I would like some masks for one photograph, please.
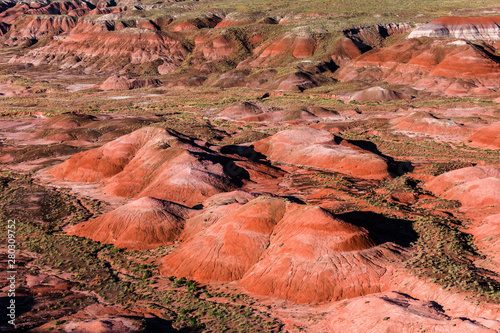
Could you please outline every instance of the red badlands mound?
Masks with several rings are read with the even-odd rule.
[[[471,131],[462,125],[458,124],[451,120],[438,118],[424,111],[416,111],[393,120],[394,127],[399,130],[432,134],[465,135]]]
[[[309,32],[302,30],[293,31],[282,36],[270,43],[266,43],[258,47],[254,51],[255,55],[259,54],[258,58],[250,62],[249,65],[253,67],[263,67],[270,66],[284,60],[279,58],[288,57],[298,59],[308,58],[314,55],[316,42]],[[247,60],[238,66],[245,66],[249,60]]]
[[[262,114],[263,112],[262,108],[252,103],[247,102],[243,102],[229,107],[220,112],[217,116],[220,117],[232,119],[238,119],[256,115],[257,114]]]
[[[454,318],[446,314],[440,305],[434,302],[418,300],[407,295],[394,292],[380,294],[365,296],[333,304],[327,311],[332,314],[324,321],[311,327],[311,332],[343,332],[347,333],[370,332],[430,332],[437,333],[460,332],[477,332],[492,333],[497,330],[488,326],[497,326],[497,324],[481,318]]]
[[[84,152],[75,155],[67,161],[53,168],[51,172],[55,177],[77,182],[97,182],[113,176],[122,171],[139,150],[145,146],[154,142],[158,142],[175,139],[175,137],[170,135],[164,130],[160,128],[150,127],[152,128],[144,128],[106,144],[99,148]]]
[[[74,129],[91,123],[97,119],[91,115],[72,113],[65,113],[63,114],[54,116],[44,121],[44,125],[51,128],[70,129]]]
[[[334,47],[331,58],[336,65],[340,66],[344,64],[348,61],[356,58],[363,53],[353,41],[352,39],[344,37],[335,44]]]
[[[233,191],[224,193],[217,194],[205,200],[202,204],[204,209],[200,213],[195,215],[186,221],[184,229],[181,238],[185,242],[197,237],[201,237],[206,229],[217,221],[231,214],[249,201],[255,198],[255,196],[243,191]]]
[[[234,26],[238,26],[251,24],[256,22],[256,18],[251,15],[244,13],[238,12],[235,12],[228,14],[225,18],[216,25],[215,28],[218,28]]]
[[[273,122],[296,121],[309,121],[316,120],[319,118],[307,110],[298,108],[299,109],[291,109],[280,111],[268,112],[246,117],[238,119],[239,121],[252,122]]]
[[[132,79],[127,76],[117,76],[115,75],[110,77],[100,85],[100,89],[105,90],[124,90],[135,89],[160,85],[162,83],[158,80],[150,79],[145,80],[139,79]]]
[[[317,117],[322,118],[341,118],[340,113],[337,111],[317,106],[307,107],[307,111]]]
[[[444,17],[433,21],[418,28],[411,32],[408,38],[429,37],[447,37],[471,40],[488,40],[486,41],[500,40],[500,16],[495,17]]]
[[[76,26],[77,22],[77,18],[70,16],[48,16],[36,17],[28,16],[16,22],[15,27],[9,35],[9,39],[13,40],[34,39],[38,39],[50,35],[57,35],[68,32]]]
[[[276,90],[285,91],[299,91],[301,92],[307,89],[313,88],[318,85],[309,75],[305,73],[300,72],[298,73],[291,74],[279,79],[279,83]]]
[[[217,207],[224,208],[225,217],[219,213],[206,224],[206,229],[193,236],[175,252],[162,259],[161,274],[188,277],[205,282],[241,280],[238,283],[251,292],[263,295],[268,295],[303,303],[328,301],[357,296],[380,291],[382,287],[379,279],[386,271],[382,262],[388,258],[397,258],[387,247],[375,247],[366,230],[335,218],[321,208],[289,203],[277,198],[258,197],[244,204],[232,201]],[[200,218],[194,217],[186,222],[186,228],[192,223],[200,223]],[[205,207],[211,211],[216,209],[214,205]],[[205,214],[203,219],[208,220],[210,215]]]
[[[386,272],[383,262],[388,257],[395,258],[388,249],[381,247],[372,248],[375,244],[364,229],[335,218],[321,208],[291,204],[287,208],[286,213],[273,231],[270,244],[258,262],[238,283],[251,292],[262,295],[268,295],[301,303],[325,302],[358,296],[381,291],[380,277]]]
[[[170,30],[174,31],[178,31],[195,30],[199,29],[196,25],[191,22],[186,20],[182,20],[174,24],[170,29]]]
[[[184,47],[181,42],[171,37],[163,35],[159,32],[146,29],[128,28],[118,31],[107,31],[105,26],[103,31],[95,31],[87,26],[81,27],[77,25],[66,38],[52,41],[45,46],[34,49],[22,56],[11,58],[10,63],[30,63],[36,66],[49,64],[68,67],[66,63],[72,59],[78,59],[70,68],[84,68],[97,71],[104,67],[108,70],[121,69],[130,64],[141,64],[158,60],[180,66],[188,52]],[[85,32],[71,34],[75,29],[81,29]],[[122,40],[128,41],[125,45]]]
[[[351,101],[366,102],[380,102],[397,100],[408,99],[412,97],[392,90],[385,89],[380,87],[372,87],[367,89],[354,93],[350,99]]]
[[[475,238],[477,247],[481,250],[482,253],[487,255],[487,261],[485,264],[486,268],[490,269],[500,274],[500,259],[497,254],[500,250],[500,213],[497,214],[492,215],[482,218],[476,218],[476,224],[468,228],[468,230]]]
[[[195,51],[201,51],[202,59],[199,59],[200,61],[204,59],[208,61],[218,61],[226,59],[232,55],[236,51],[238,47],[227,37],[219,35],[216,35],[216,37],[204,35],[200,35],[195,38],[195,43],[196,47]]]
[[[173,23],[169,30],[175,31],[194,30],[206,28],[214,28],[222,20],[219,16],[212,14],[208,14],[208,13],[192,19],[182,20]]]
[[[280,132],[268,138],[255,142],[254,146],[254,150],[265,155],[272,161],[304,166],[314,167],[347,174],[362,178],[373,179],[384,179],[389,178],[388,165],[384,159],[372,153],[360,149],[353,146],[349,147],[347,143],[343,142],[339,144],[335,142],[335,136],[327,131],[315,129],[308,127],[304,127]]]
[[[482,147],[487,148],[500,149],[500,122],[496,122],[478,131],[466,140],[469,141],[471,146]]]
[[[500,77],[500,63],[495,60],[495,55],[486,48],[463,42],[451,42],[440,40],[427,40],[409,39],[390,46],[369,51],[342,66],[335,74],[340,81],[348,81],[357,80],[370,82],[379,81],[384,81],[395,84],[404,84],[420,89],[439,92],[449,95],[486,94],[496,90]]]
[[[452,200],[457,200],[461,202],[464,207],[480,208],[492,205],[500,205],[500,169],[498,168],[483,166],[475,166],[451,171],[438,176],[433,180],[427,184],[427,189],[445,199]]]
[[[286,206],[285,202],[280,199],[259,197],[247,203],[207,228],[201,235],[186,243],[177,251],[163,259],[162,273],[167,275],[184,276],[194,278],[200,281],[232,281],[240,279],[251,267],[257,263],[261,255],[269,245],[271,233],[278,222],[283,216]]]
[[[77,182],[93,182],[104,181],[104,191],[110,194],[123,197],[131,197],[154,196],[160,199],[183,203],[189,205],[194,205],[217,193],[229,190],[234,186],[230,177],[225,174],[222,161],[218,162],[215,153],[207,151],[199,147],[196,142],[186,143],[190,139],[157,127],[146,127],[107,143],[101,147],[77,154],[65,162],[53,168],[51,172],[55,177]],[[203,155],[210,157],[204,160]]]
[[[68,141],[81,140],[94,142],[99,139],[104,142],[115,139],[131,132],[145,125],[160,121],[160,119],[155,117],[133,117],[107,116],[94,116],[83,114],[69,113],[52,117],[44,121],[44,125],[41,130],[32,134],[36,137],[52,141],[57,141],[61,142]]]
[[[191,210],[183,206],[149,197],[143,197],[118,208],[95,219],[80,224],[73,227],[68,233],[74,235],[80,236],[104,243],[110,243],[118,247],[133,250],[143,250],[152,249],[170,244],[179,237],[183,228],[185,219],[190,214]]]

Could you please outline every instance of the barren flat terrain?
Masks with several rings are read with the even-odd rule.
[[[500,332],[500,9],[497,1],[309,1],[56,1],[24,2],[0,1],[0,214],[3,228],[0,277],[1,331],[66,332]]]

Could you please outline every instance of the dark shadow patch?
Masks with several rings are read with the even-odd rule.
[[[379,244],[390,242],[397,244],[404,247],[408,247],[419,238],[412,226],[412,222],[407,220],[390,218],[382,214],[371,212],[356,211],[337,215],[339,218],[354,225],[365,228],[369,232],[371,237]]]

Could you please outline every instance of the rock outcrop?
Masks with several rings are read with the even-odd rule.
[[[433,38],[437,37],[452,38],[471,40],[480,40],[491,41],[500,40],[500,16],[494,17],[443,17],[421,26],[411,32],[408,38],[430,37]]]
[[[395,84],[408,85],[418,90],[425,90],[442,93],[452,96],[482,94],[492,93],[497,87],[497,83],[500,79],[500,64],[490,49],[462,41],[454,42],[439,40],[429,40],[409,39],[390,46],[371,50],[346,63],[335,74],[340,81],[354,81],[358,80],[368,82],[383,81]]]

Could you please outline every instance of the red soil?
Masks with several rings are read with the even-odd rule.
[[[500,78],[500,64],[494,60],[494,56],[487,49],[465,43],[454,43],[438,40],[422,42],[416,39],[410,39],[398,43],[391,46],[373,50],[363,54],[345,65],[337,71],[336,76],[342,81],[360,80],[369,82],[378,81],[384,81],[396,84],[406,84],[421,89],[433,91],[444,92],[450,95],[477,94],[491,93]]]
[[[350,146],[345,143],[339,144],[335,142],[335,137],[327,131],[305,127],[291,130],[287,130],[274,135],[270,137],[254,143],[255,150],[267,156],[267,158],[273,161],[297,165],[314,167],[347,174],[362,178],[375,179],[384,179],[389,177],[386,160],[372,153]]]
[[[105,80],[100,86],[100,89],[107,91],[108,90],[125,90],[141,88],[147,87],[156,86],[161,82],[153,79],[148,79],[144,80],[140,79],[132,79],[126,76],[118,76],[114,75]]]
[[[438,176],[433,180],[427,184],[427,188],[444,199],[460,201],[464,207],[483,208],[492,205],[500,205],[500,169],[492,167],[476,166],[451,171]]]
[[[189,215],[191,210],[183,206],[149,197],[143,197],[120,207],[95,219],[76,225],[69,230],[68,234],[80,236],[88,238],[104,243],[110,243],[120,248],[125,248],[129,250],[144,250],[151,249],[172,244],[180,235],[184,225],[184,220]]]
[[[470,141],[469,145],[479,147],[489,148],[496,149],[500,149],[500,122],[496,122],[478,131],[468,138],[468,142]]]
[[[287,207],[286,214],[273,231],[270,245],[263,254],[261,259],[239,282],[246,290],[261,295],[268,295],[301,303],[310,303],[323,302],[358,296],[380,291],[379,277],[387,270],[381,268],[377,262],[391,256],[390,251],[383,248],[371,248],[375,245],[364,229],[337,219],[320,208],[292,204]]]
[[[423,133],[445,135],[466,135],[471,132],[471,130],[460,124],[448,119],[440,119],[424,111],[416,111],[407,115],[394,119],[393,122],[395,128],[400,130]]]
[[[275,226],[283,216],[286,206],[283,200],[270,198],[256,198],[212,224],[198,236],[180,247],[179,250],[163,259],[162,273],[167,275],[188,276],[201,281],[231,281],[240,279],[251,267],[257,263],[261,255],[269,245],[271,234]]]

